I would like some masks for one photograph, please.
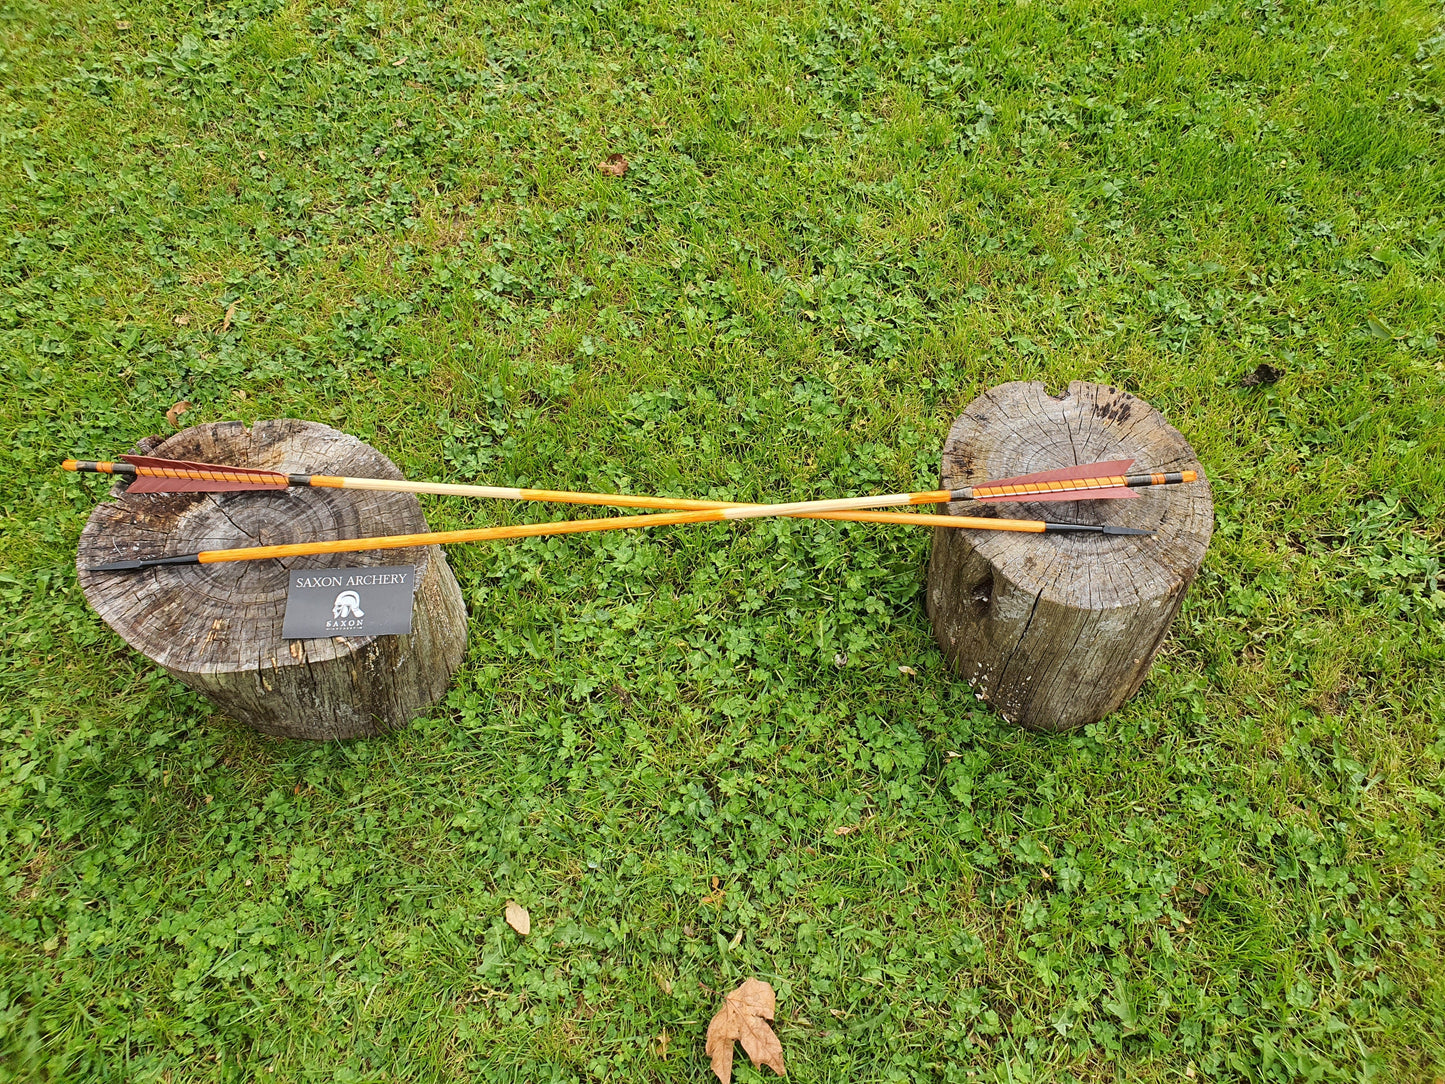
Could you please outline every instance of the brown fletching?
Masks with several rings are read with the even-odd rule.
[[[136,474],[126,492],[133,493],[219,492],[284,489],[290,484],[287,475],[273,471],[132,455],[119,457],[136,468]]]
[[[1058,481],[1072,481],[1103,477],[1123,476],[1134,463],[1133,459],[1091,463],[980,483],[978,487],[992,489],[996,487]],[[1031,502],[1045,502],[1088,499],[1132,498],[1136,496],[1134,490],[1125,486],[1107,488],[980,497],[974,498],[982,503]]]

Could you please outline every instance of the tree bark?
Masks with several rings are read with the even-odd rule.
[[[405,725],[442,697],[465,652],[467,622],[461,592],[440,547],[152,569],[137,573],[91,573],[88,566],[127,555],[160,556],[241,546],[426,531],[427,526],[416,496],[356,490],[295,488],[280,492],[128,494],[119,482],[110,501],[96,508],[79,540],[79,583],[93,609],[129,644],[233,718],[268,734],[314,740],[368,736]],[[146,441],[138,451],[168,458],[259,467],[283,472],[401,478],[398,468],[373,448],[327,426],[296,420],[259,421],[248,430],[240,422],[197,425],[160,442]],[[416,585],[412,634],[296,640],[281,638],[290,569],[339,566],[414,565]]]
[[[1153,528],[1153,536],[1047,535],[936,529],[928,575],[928,606],[937,642],[953,668],[1005,718],[1034,729],[1065,730],[1093,722],[1118,707],[1139,689],[1203,559],[1213,527],[1212,497],[1189,442],[1147,403],[1114,387],[1074,381],[1063,396],[1049,396],[1041,383],[1014,382],[991,389],[972,402],[952,427],[942,455],[942,488],[955,489],[972,483],[1098,461],[1134,458],[1133,472],[1197,470],[1198,482],[1140,490],[1133,499],[1000,504],[953,503],[949,513]]]

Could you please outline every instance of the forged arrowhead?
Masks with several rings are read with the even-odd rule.
[[[195,565],[200,563],[200,553],[195,553],[168,557],[109,562],[105,564],[90,566],[83,570],[89,572],[125,572],[142,570],[155,567]]]

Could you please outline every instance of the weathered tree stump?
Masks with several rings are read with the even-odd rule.
[[[1040,383],[1013,382],[996,387],[974,400],[952,426],[942,454],[942,488],[955,489],[974,482],[1105,460],[1135,458],[1134,472],[1197,470],[1199,482],[1141,490],[1135,498],[1096,501],[983,504],[956,501],[950,513],[1131,526],[1156,530],[1153,536],[1048,535],[936,529],[928,576],[928,606],[938,644],[954,669],[1005,718],[1035,729],[1064,730],[1097,721],[1137,692],[1204,557],[1213,527],[1212,497],[1198,460],[1185,438],[1145,402],[1116,388],[1074,381],[1064,396],[1051,397]]]
[[[358,490],[297,488],[281,492],[130,494],[118,483],[110,501],[96,508],[81,536],[78,555],[79,582],[90,605],[124,640],[230,716],[260,731],[286,737],[325,739],[367,736],[405,725],[442,696],[465,651],[467,624],[460,590],[440,547],[163,568],[128,574],[86,573],[87,566],[128,555],[160,556],[231,547],[427,531],[416,496]],[[301,473],[402,478],[397,468],[374,448],[329,427],[301,420],[260,421],[248,430],[240,422],[199,425],[138,449],[144,454]],[[415,588],[412,634],[296,640],[281,638],[290,569],[339,566],[414,565]]]

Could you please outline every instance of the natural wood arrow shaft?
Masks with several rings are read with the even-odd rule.
[[[136,492],[165,492],[154,479],[170,480],[195,492],[211,486],[221,489],[284,489],[290,487],[334,488],[656,509],[731,511],[727,518],[750,518],[760,515],[802,515],[972,500],[1017,500],[1034,494],[1042,499],[1058,499],[1062,494],[1078,492],[1083,496],[1129,496],[1132,489],[1196,481],[1195,471],[1137,474],[1105,474],[1068,479],[1032,480],[1034,476],[980,483],[954,490],[938,490],[797,502],[784,505],[747,505],[742,503],[638,495],[577,492],[524,488],[304,474],[284,474],[276,471],[186,463],[171,464],[148,457],[126,457],[133,462],[64,460],[63,469],[98,472],[133,477]],[[767,507],[786,511],[737,511]]]
[[[152,567],[241,561],[391,549],[437,544],[466,543],[492,540],[710,522],[786,514],[782,505],[664,513],[660,514],[384,536],[215,550],[160,558],[127,559],[91,567],[90,571],[135,571]],[[1153,531],[1112,525],[1091,525],[982,517],[923,515],[901,513],[870,513],[879,522],[1034,533],[1057,532],[1088,532],[1109,535],[1150,535]],[[813,513],[821,518],[842,518],[850,513]]]
[[[773,509],[787,506],[745,506],[745,511],[756,512],[754,517],[727,516],[732,509],[701,510],[589,520],[577,520],[354,539],[241,548],[203,552],[198,555],[200,564],[411,547],[426,545],[461,543],[699,523],[787,514]],[[1046,529],[1043,521],[895,513],[882,522],[1042,533]]]

